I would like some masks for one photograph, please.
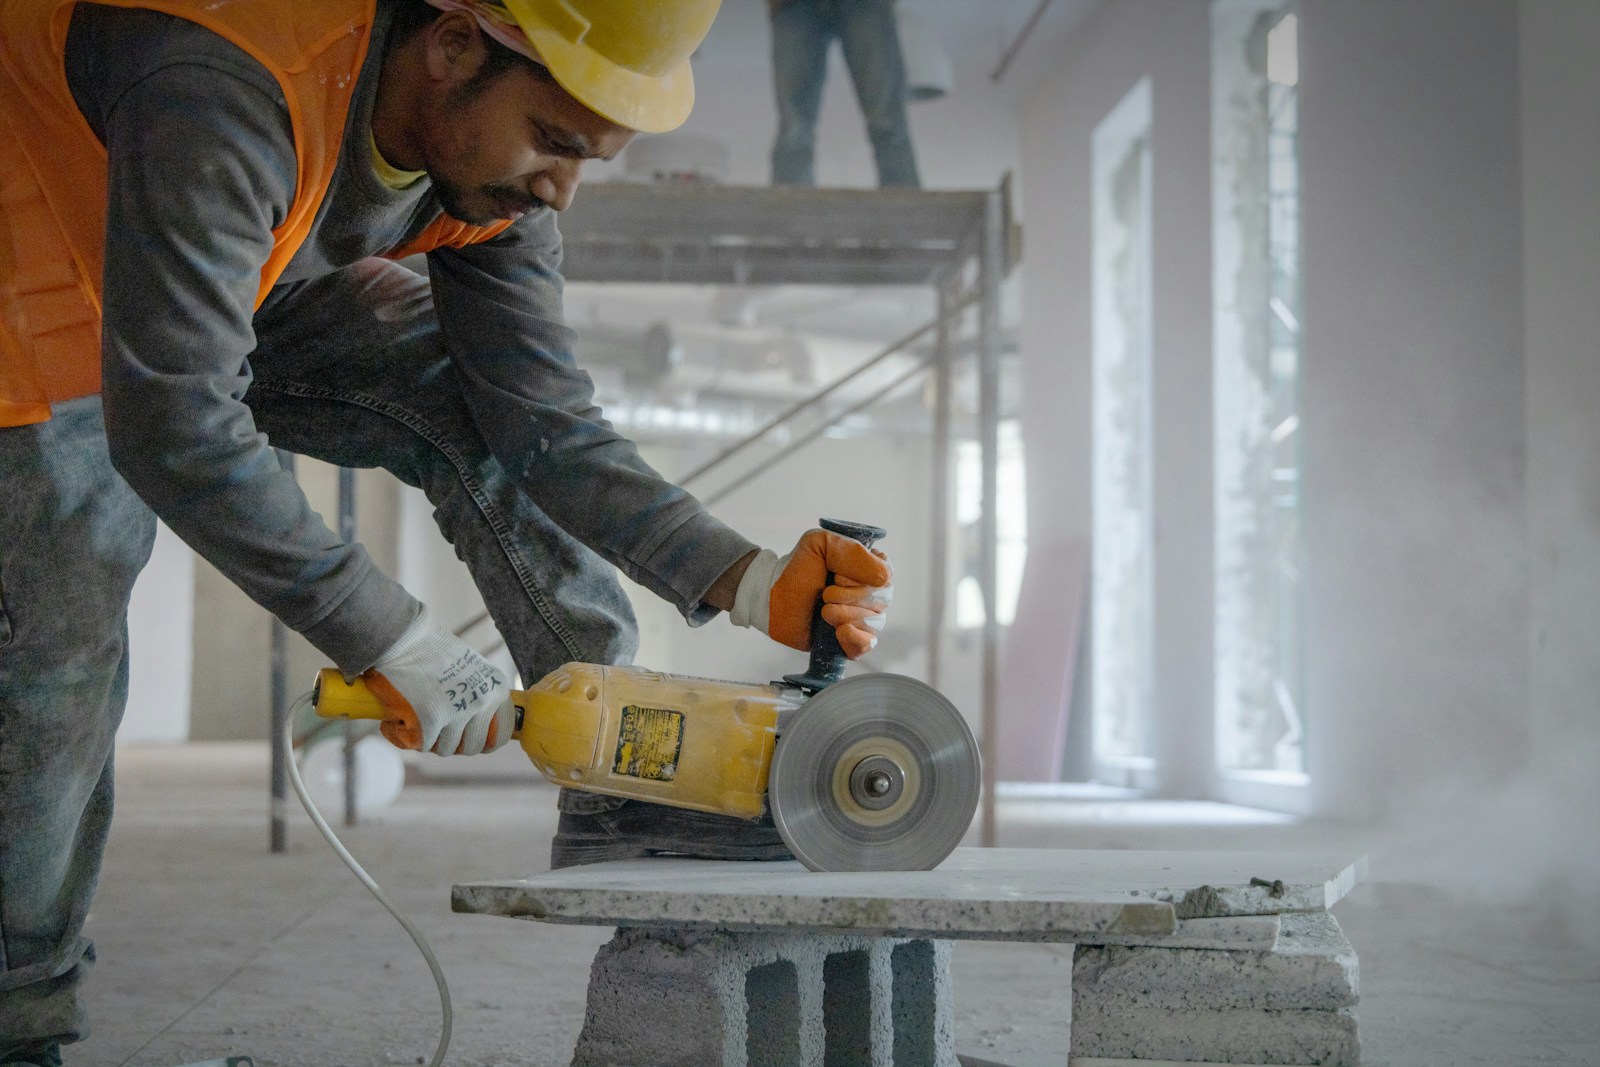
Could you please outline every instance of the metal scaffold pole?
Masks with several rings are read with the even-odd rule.
[[[358,820],[357,789],[357,775],[355,755],[356,734],[354,722],[346,720],[342,726],[342,743],[344,810],[344,825],[355,826]],[[340,537],[347,544],[354,543],[356,532],[355,470],[341,466],[338,479],[338,524]]]
[[[270,728],[269,733],[271,749],[270,781],[271,785],[270,817],[270,849],[274,854],[287,852],[287,822],[288,760],[293,757],[286,745],[284,737],[289,711],[287,676],[287,643],[288,629],[275,615],[270,622]],[[295,470],[294,455],[281,449],[276,451],[280,466],[292,476]]]
[[[943,632],[947,606],[947,588],[949,583],[950,475],[952,440],[952,382],[951,309],[961,303],[951,295],[956,280],[947,274],[935,287],[938,312],[935,353],[933,403],[932,480],[930,500],[932,535],[929,570],[929,598],[927,680],[934,688],[939,689],[942,669]]]
[[[992,848],[996,842],[995,793],[999,729],[999,623],[997,615],[998,529],[998,445],[1000,365],[999,285],[1003,268],[1002,197],[998,192],[986,194],[980,227],[978,255],[979,320],[978,325],[979,416],[982,463],[982,487],[980,515],[980,580],[984,609],[982,687],[981,747],[983,754],[983,787],[981,809],[981,845]]]

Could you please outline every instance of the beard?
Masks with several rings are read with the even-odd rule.
[[[496,220],[483,211],[474,211],[468,205],[469,199],[476,190],[469,190],[451,181],[434,178],[434,192],[446,214],[464,223],[480,226],[487,225]]]

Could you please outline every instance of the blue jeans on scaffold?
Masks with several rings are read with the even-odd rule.
[[[814,186],[814,138],[831,41],[839,39],[872,145],[880,187],[918,187],[920,183],[907,121],[905,76],[892,0],[785,0],[772,13],[772,51],[779,126],[772,152],[772,182],[777,185]]]
[[[150,556],[157,521],[111,465],[99,397],[59,404],[47,423],[0,429],[0,1063],[20,1050],[80,1040],[89,1033],[78,993],[95,954],[82,929],[97,883],[113,811],[113,742],[128,696],[127,608],[135,578]],[[439,528],[467,565],[520,672],[534,678],[565,661],[628,662],[637,648],[637,624],[612,567],[557,527],[488,452],[453,381],[425,279],[393,263],[369,259],[330,276],[278,291],[256,316],[257,350],[249,357],[253,380],[244,398],[271,444],[346,467],[384,467],[428,495]]]

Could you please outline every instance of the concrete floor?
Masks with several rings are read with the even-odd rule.
[[[292,799],[289,853],[270,855],[265,744],[127,747],[119,753],[118,810],[101,889],[87,926],[101,958],[87,993],[95,1033],[66,1054],[68,1067],[162,1067],[246,1053],[260,1066],[426,1064],[438,1041],[439,1011],[428,969],[405,934],[336,859]],[[1498,901],[1459,892],[1463,879],[1396,880],[1409,869],[1400,843],[1379,847],[1361,830],[1301,824],[1241,809],[1109,800],[1011,797],[999,809],[1002,845],[1373,852],[1375,879],[1334,910],[1361,956],[1363,1052],[1368,1067],[1600,1065],[1600,892]],[[610,931],[451,914],[447,903],[451,883],[543,870],[554,821],[554,790],[498,752],[492,778],[410,784],[395,803],[342,835],[349,848],[429,938],[450,981],[456,1018],[448,1063],[462,1067],[564,1067],[580,1027],[589,962]],[[1068,1048],[1071,947],[957,943],[954,959],[958,1050],[1012,1067],[1064,1067]]]

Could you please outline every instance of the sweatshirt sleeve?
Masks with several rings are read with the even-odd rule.
[[[251,380],[248,358],[256,343],[252,323],[260,270],[273,245],[272,229],[284,219],[295,188],[295,159],[289,121],[280,99],[220,66],[197,62],[165,64],[123,91],[103,112],[109,186],[103,313],[103,393],[111,460],[133,488],[173,530],[249,595],[348,671],[362,671],[390,646],[419,610],[415,599],[378,569],[362,547],[344,543],[311,507],[291,474],[284,471],[242,399]]]
[[[523,482],[535,502],[560,526],[646,588],[676,605],[692,625],[703,623],[718,614],[701,599],[718,577],[755,545],[710,515],[695,497],[664,479],[640,458],[636,446],[612,428],[594,401],[592,379],[576,364],[576,335],[563,323],[560,239],[552,210],[528,215],[494,240],[460,249],[444,248],[429,254],[429,269],[437,311],[450,357],[460,370],[468,408],[490,448],[502,464]]]

